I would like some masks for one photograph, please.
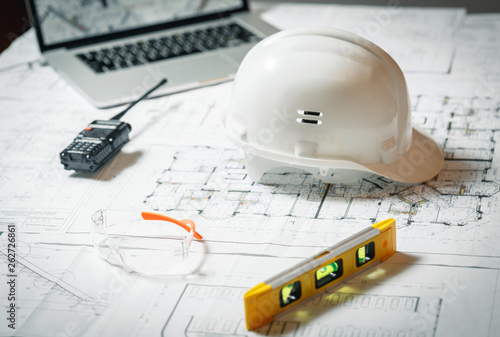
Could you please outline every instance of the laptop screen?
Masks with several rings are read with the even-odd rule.
[[[247,3],[243,0],[63,0],[32,0],[30,4],[44,46],[59,45],[71,41],[80,40],[158,25],[178,22],[183,20],[206,16],[212,14],[234,11],[244,8]]]

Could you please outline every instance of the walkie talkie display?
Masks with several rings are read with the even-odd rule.
[[[114,157],[129,140],[129,134],[131,130],[130,124],[120,121],[121,117],[136,104],[162,85],[168,81],[164,79],[134,102],[123,111],[108,120],[96,120],[89,124],[85,129],[80,132],[70,145],[65,148],[60,154],[60,160],[66,170],[73,170],[79,172],[93,173],[97,171],[107,163],[110,159]]]

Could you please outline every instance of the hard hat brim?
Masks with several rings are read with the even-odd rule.
[[[429,180],[436,176],[441,170],[444,164],[444,155],[442,150],[435,140],[417,128],[413,127],[412,134],[412,142],[410,148],[405,154],[398,156],[397,160],[390,164],[376,163],[361,165],[368,170],[379,175],[401,182],[412,183],[417,183]]]
[[[444,164],[444,154],[440,147],[434,139],[417,128],[412,127],[412,142],[410,147],[406,153],[399,155],[395,161],[389,164],[385,164],[381,162],[366,164],[362,164],[346,159],[337,159],[315,158],[296,156],[291,156],[253,147],[249,145],[232,135],[230,138],[234,143],[245,151],[247,157],[252,158],[261,158],[270,162],[264,167],[253,167],[248,163],[247,169],[253,173],[253,179],[259,181],[263,174],[270,168],[274,167],[293,166],[314,173],[324,171],[326,174],[318,174],[317,177],[327,182],[336,182],[333,176],[338,172],[348,170],[362,171],[382,176],[399,182],[408,183],[419,183],[430,180],[440,172]],[[331,178],[328,174],[332,169],[334,173]]]

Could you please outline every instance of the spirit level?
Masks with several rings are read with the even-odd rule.
[[[294,307],[320,292],[335,285],[339,286],[349,278],[386,260],[396,251],[396,228],[394,219],[388,219],[375,224],[332,246],[308,259],[256,286],[247,292],[244,297],[246,324],[248,330],[256,329],[273,321],[275,317]]]

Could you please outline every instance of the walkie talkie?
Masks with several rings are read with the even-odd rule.
[[[73,142],[60,153],[60,160],[66,170],[73,170],[78,172],[93,173],[97,171],[107,163],[110,159],[114,157],[129,140],[129,134],[131,130],[130,124],[120,121],[121,117],[136,104],[147,96],[159,87],[168,81],[164,79],[159,83],[130,105],[123,111],[108,120],[96,120],[91,123],[77,135]]]

